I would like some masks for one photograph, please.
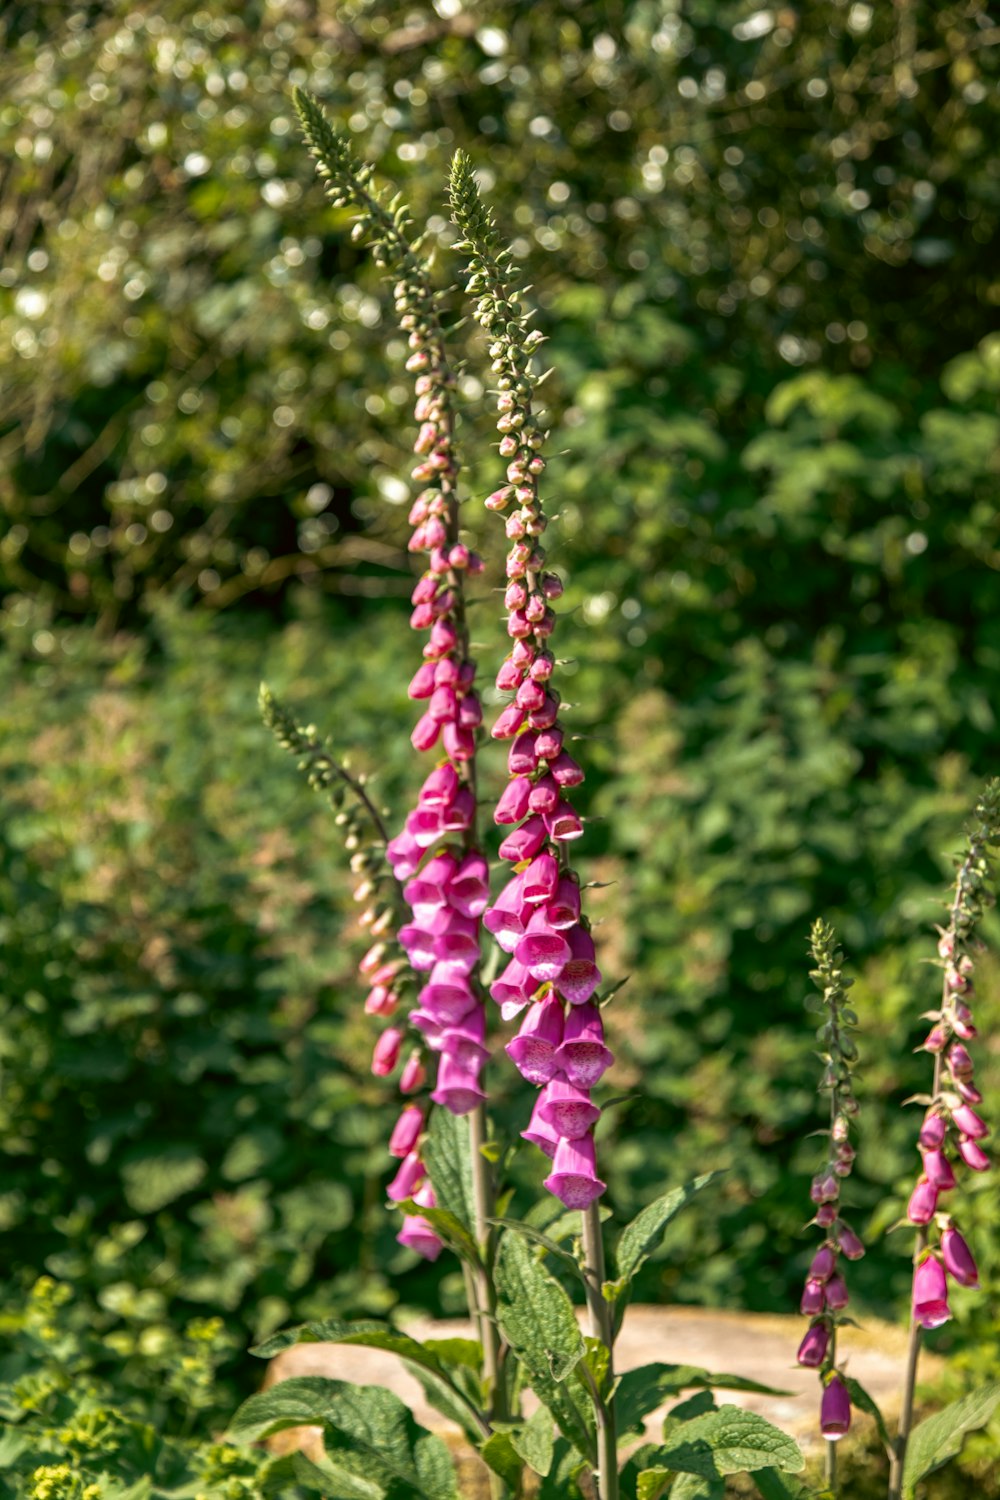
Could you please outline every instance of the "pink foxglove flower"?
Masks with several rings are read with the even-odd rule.
[[[849,1138],[857,1107],[853,1092],[852,1067],[856,1052],[849,1033],[855,1022],[846,1000],[852,981],[843,975],[843,957],[832,928],[818,920],[812,928],[811,949],[816,966],[811,975],[820,993],[825,1020],[818,1034],[824,1067],[820,1086],[831,1097],[826,1165],[812,1180],[809,1197],[815,1209],[813,1222],[823,1231],[824,1240],[812,1255],[800,1303],[800,1312],[812,1320],[796,1354],[799,1364],[819,1371],[822,1385],[820,1424],[822,1435],[831,1442],[844,1435],[851,1423],[848,1391],[836,1367],[837,1335],[842,1313],[850,1302],[841,1262],[855,1260],[865,1254],[862,1242],[840,1215],[841,1186],[852,1171],[855,1154]]]
[[[939,929],[938,958],[942,972],[941,1007],[931,1015],[933,1046],[924,1042],[934,1059],[931,1098],[918,1135],[923,1171],[910,1197],[906,1216],[917,1228],[912,1298],[914,1323],[922,1328],[935,1328],[949,1318],[947,1276],[964,1286],[977,1287],[978,1273],[972,1251],[954,1223],[947,1199],[958,1187],[962,1166],[976,1172],[988,1171],[991,1162],[981,1143],[989,1135],[989,1126],[977,1109],[983,1098],[974,1081],[975,1059],[966,1044],[978,1036],[972,1009],[975,993],[975,960],[982,947],[975,931],[987,904],[993,904],[988,882],[991,871],[991,852],[1000,834],[1000,781],[987,785],[976,807],[975,820],[969,832],[967,853],[956,874],[947,928]]]
[[[932,1253],[918,1263],[914,1274],[912,1300],[914,1321],[926,1329],[932,1329],[942,1325],[951,1318],[948,1296],[945,1267]]]
[[[846,1434],[849,1429],[851,1421],[851,1407],[849,1394],[846,1385],[836,1373],[824,1387],[821,1404],[820,1425],[823,1437],[830,1441],[837,1441]]]

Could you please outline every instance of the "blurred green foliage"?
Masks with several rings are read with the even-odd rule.
[[[69,1284],[42,1276],[23,1302],[0,1315],[4,1346],[0,1361],[0,1495],[9,1500],[108,1500],[130,1494],[134,1500],[153,1500],[179,1492],[217,1500],[252,1500],[264,1491],[268,1466],[265,1453],[190,1434],[191,1424],[219,1417],[213,1376],[228,1343],[220,1319],[203,1319],[147,1345],[142,1363],[145,1380],[125,1393],[125,1383],[113,1387],[97,1373],[102,1351],[90,1325],[89,1310],[76,1304]]]
[[[2,16],[0,336],[0,588],[3,610],[0,858],[3,1252],[16,1281],[46,1269],[75,1280],[119,1360],[198,1313],[221,1311],[241,1342],[294,1318],[383,1310],[396,1299],[455,1307],[460,1288],[399,1251],[379,1202],[390,1101],[365,1073],[369,1037],[351,976],[356,946],[333,828],[256,725],[255,691],[262,674],[301,712],[359,747],[399,815],[407,789],[404,504],[409,397],[379,280],[317,188],[292,123],[290,84],[313,89],[430,220],[450,280],[442,179],[456,144],[473,154],[532,286],[552,365],[554,561],[570,579],[560,636],[588,772],[590,866],[606,971],[633,976],[613,1007],[621,1057],[605,1155],[619,1214],[709,1165],[733,1167],[722,1197],[688,1211],[639,1294],[780,1309],[796,1297],[816,1110],[805,958],[810,917],[834,919],[857,970],[866,1106],[854,1218],[870,1238],[899,1217],[915,1127],[898,1103],[926,1078],[914,1046],[936,976],[923,966],[965,812],[996,759],[998,417],[1000,284],[991,248],[1000,202],[996,28],[979,2],[755,8],[754,3],[396,4],[57,4],[36,0]],[[1000,1282],[996,1189],[982,1181],[962,1209],[984,1263],[986,1293],[960,1296],[960,1329],[995,1326]],[[906,1243],[878,1241],[852,1275],[862,1306],[890,1313],[906,1287]],[[474,356],[462,381],[467,449],[488,432]],[[487,593],[475,621],[485,657],[499,653],[498,611]],[[995,964],[982,966],[983,1035],[1000,1021]],[[495,565],[499,531],[470,504],[467,520]],[[526,1113],[515,1079],[496,1111],[512,1134]],[[493,488],[495,464],[472,464],[473,489]],[[1000,1065],[989,1052],[981,1071],[994,1096]],[[520,1186],[541,1175],[518,1158]]]

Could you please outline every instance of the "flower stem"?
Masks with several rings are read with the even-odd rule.
[[[581,1214],[585,1277],[591,1336],[601,1341],[608,1351],[608,1368],[603,1384],[605,1390],[612,1390],[615,1379],[613,1357],[614,1331],[612,1307],[603,1294],[605,1271],[602,1229],[598,1205],[595,1201]],[[600,1500],[618,1500],[619,1492],[617,1457],[617,1439],[614,1395],[606,1399],[599,1392],[595,1400],[598,1446],[598,1462],[597,1481]]]
[[[921,1342],[921,1326],[914,1320],[911,1325],[904,1375],[901,1410],[895,1443],[890,1462],[890,1477],[888,1500],[901,1500],[903,1475],[907,1445],[912,1423],[914,1395]],[[915,1253],[915,1261],[919,1258],[928,1238],[923,1231],[918,1237]]]

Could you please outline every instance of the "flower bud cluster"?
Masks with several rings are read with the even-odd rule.
[[[856,1152],[849,1138],[857,1111],[852,1070],[858,1054],[850,1034],[858,1019],[847,1003],[847,992],[853,982],[842,973],[843,956],[831,926],[818,919],[811,932],[811,952],[817,967],[811,973],[821,998],[811,1003],[826,1017],[818,1032],[823,1068],[820,1089],[830,1095],[830,1122],[825,1163],[811,1182],[810,1197],[815,1209],[812,1222],[823,1231],[823,1241],[812,1257],[799,1308],[811,1321],[797,1353],[798,1364],[819,1370],[823,1384],[820,1418],[822,1435],[831,1441],[843,1436],[850,1426],[851,1413],[848,1389],[836,1368],[836,1332],[850,1298],[841,1263],[861,1258],[865,1246],[842,1216],[840,1204],[841,1184],[851,1173]]]
[[[488,868],[476,842],[475,752],[482,713],[469,652],[464,580],[482,570],[482,562],[459,538],[453,398],[454,377],[447,363],[435,292],[425,262],[406,238],[407,212],[397,199],[385,206],[371,186],[372,168],[356,162],[346,141],[335,132],[314,100],[297,90],[296,102],[307,141],[335,203],[354,210],[356,235],[370,243],[377,264],[396,272],[395,309],[408,343],[407,371],[414,376],[416,400],[413,480],[423,487],[411,507],[409,550],[425,562],[412,593],[411,628],[427,634],[422,663],[410,682],[409,695],[424,707],[410,737],[415,750],[438,755],[400,834],[387,843],[386,853],[410,913],[397,935],[412,971],[427,976],[409,1019],[421,1043],[406,1063],[399,1083],[404,1094],[416,1091],[427,1081],[430,1054],[440,1059],[431,1100],[456,1114],[467,1114],[485,1098],[479,1079],[486,1056],[484,1010],[476,977],[480,954],[479,922],[488,900]],[[420,1152],[423,1113],[410,1105],[399,1118],[391,1149],[402,1161],[388,1192],[392,1199],[434,1208],[433,1193]],[[394,1025],[379,1036],[371,1066],[378,1076],[391,1074],[399,1063],[405,1035]],[[441,1245],[426,1217],[407,1214],[399,1238],[426,1256],[435,1257]]]
[[[941,1200],[957,1187],[956,1166],[983,1173],[992,1165],[982,1143],[990,1131],[978,1110],[983,1096],[974,1081],[974,1060],[966,1044],[978,1036],[973,1014],[975,958],[982,949],[975,930],[990,897],[991,851],[1000,837],[1000,782],[992,781],[979,801],[966,855],[957,873],[947,928],[939,929],[938,962],[943,971],[941,1007],[928,1015],[933,1024],[921,1047],[934,1057],[933,1087],[918,1137],[922,1169],[908,1203],[907,1217],[920,1231],[915,1260],[912,1301],[914,1321],[923,1328],[938,1327],[950,1318],[947,1277],[964,1286],[979,1286],[975,1258]],[[937,1229],[936,1242],[932,1243],[931,1228]]]
[[[452,207],[469,256],[468,290],[476,296],[475,315],[490,337],[489,352],[498,387],[499,452],[507,460],[506,483],[487,498],[486,507],[505,515],[508,541],[505,602],[510,649],[495,681],[499,691],[513,696],[491,728],[494,739],[509,742],[507,782],[493,817],[505,832],[498,854],[513,868],[502,892],[485,914],[484,924],[511,958],[490,989],[504,1019],[521,1016],[520,1030],[506,1049],[523,1076],[541,1089],[524,1137],[537,1145],[554,1161],[545,1185],[569,1208],[585,1208],[606,1188],[597,1175],[593,1131],[600,1112],[590,1092],[612,1061],[595,996],[601,981],[589,926],[582,913],[580,884],[570,865],[568,847],[584,830],[568,793],[584,780],[581,768],[566,749],[550,641],[556,619],[550,603],[563,592],[558,576],[547,570],[541,539],[548,525],[537,490],[546,464],[541,452],[545,435],[531,407],[535,381],[529,361],[543,336],[527,330],[521,303],[506,287],[506,252],[496,252],[492,221],[479,200],[467,158],[459,152],[452,171]]]

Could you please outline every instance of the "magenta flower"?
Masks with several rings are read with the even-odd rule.
[[[555,1148],[552,1171],[545,1180],[545,1186],[569,1209],[584,1209],[604,1193],[606,1184],[597,1177],[595,1145],[592,1134],[585,1134],[577,1138],[560,1138]]]
[[[431,1262],[436,1261],[444,1247],[443,1242],[438,1236],[427,1219],[421,1215],[403,1215],[401,1228],[396,1237],[399,1243],[414,1251],[423,1258]]]
[[[812,1323],[798,1348],[797,1363],[808,1368],[820,1368],[825,1361],[830,1339],[830,1328],[824,1320]]]
[[[938,1188],[929,1181],[926,1176],[921,1176],[912,1192],[907,1209],[907,1217],[912,1224],[920,1226],[928,1224],[934,1216],[937,1208]]]
[[[418,1153],[414,1149],[403,1159],[394,1177],[387,1187],[387,1195],[394,1203],[412,1198],[414,1193],[426,1176],[426,1169]]]
[[[926,1329],[932,1329],[942,1325],[950,1319],[951,1314],[948,1302],[946,1275],[943,1264],[933,1255],[929,1255],[918,1263],[914,1273],[912,1299],[914,1321]]]
[[[373,1053],[371,1071],[378,1077],[388,1076],[395,1068],[398,1061],[404,1034],[397,1028],[388,1028],[377,1040]]]
[[[582,1089],[588,1089],[596,1085],[613,1060],[613,1055],[604,1042],[604,1031],[599,1009],[591,1002],[571,1006],[566,1016],[561,1044],[556,1054],[556,1064],[570,1081]]]
[[[389,1150],[394,1157],[405,1158],[415,1149],[423,1129],[424,1117],[422,1109],[414,1104],[403,1108],[390,1137]]]
[[[962,1286],[971,1287],[979,1287],[978,1271],[975,1260],[967,1243],[956,1228],[949,1226],[941,1232],[941,1250],[944,1267],[949,1275]]]
[[[521,1134],[522,1138],[537,1146],[549,1157],[553,1157],[561,1138],[557,1130],[543,1116],[541,1110],[544,1096],[540,1095],[536,1100],[528,1126]]]
[[[545,1085],[539,1105],[541,1117],[554,1127],[562,1138],[569,1140],[577,1140],[586,1135],[599,1117],[600,1112],[597,1106],[593,1104],[587,1091],[576,1086],[558,1074]]]
[[[556,1054],[563,1040],[563,1008],[555,998],[547,998],[532,1005],[523,1019],[517,1036],[507,1045],[506,1051],[525,1078],[538,1085],[547,1083],[557,1071]]]
[[[824,1388],[821,1402],[820,1425],[823,1437],[830,1441],[836,1441],[848,1432],[851,1421],[851,1407],[849,1394],[846,1386],[840,1376],[835,1374]]]

